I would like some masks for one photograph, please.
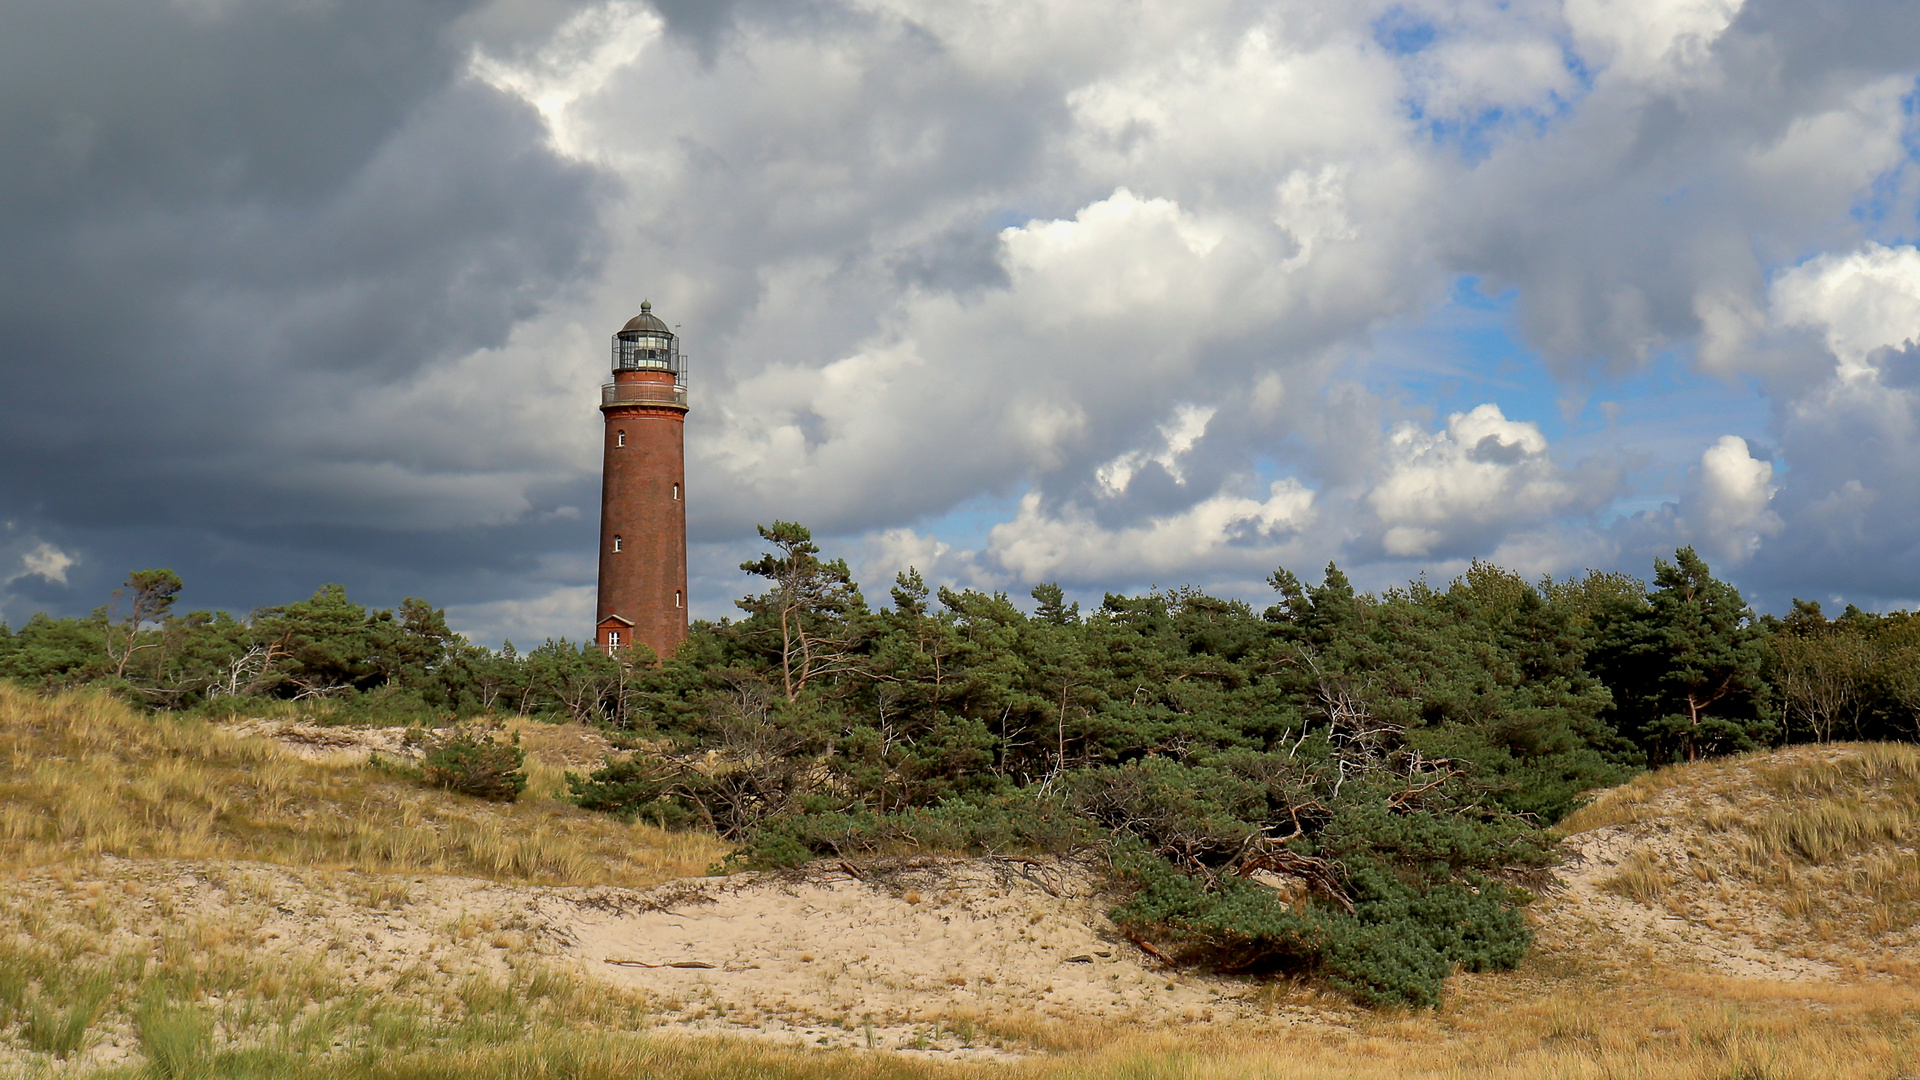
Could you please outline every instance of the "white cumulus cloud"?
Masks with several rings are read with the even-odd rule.
[[[1582,496],[1572,479],[1552,462],[1546,439],[1535,423],[1508,420],[1496,404],[1486,403],[1467,412],[1451,414],[1444,429],[1432,433],[1412,424],[1400,424],[1388,438],[1387,467],[1367,496],[1366,502],[1382,526],[1381,546],[1388,555],[1406,558],[1429,557],[1464,542],[1480,543],[1503,526],[1546,519],[1577,503]]]
[[[51,544],[42,541],[20,555],[20,570],[7,580],[11,581],[26,576],[37,576],[49,583],[67,585],[67,570],[75,564],[75,558]]]
[[[1275,565],[1286,550],[1284,541],[1312,521],[1315,494],[1292,479],[1271,482],[1265,499],[1221,493],[1179,512],[1116,528],[1104,528],[1089,514],[1071,505],[1050,513],[1037,492],[1024,496],[1015,519],[993,527],[987,554],[1018,581],[1037,582],[1058,578],[1079,583],[1115,578],[1135,580],[1162,574],[1192,575],[1228,565],[1238,569]]]
[[[1905,345],[1920,340],[1920,250],[1912,246],[1887,247],[1872,243],[1855,252],[1822,255],[1778,276],[1771,289],[1774,316],[1786,326],[1821,329],[1828,348],[1838,360],[1842,377],[1855,377],[1868,373],[1870,355],[1878,349]]]
[[[1694,488],[1682,504],[1681,535],[1706,550],[1710,556],[1735,565],[1746,561],[1759,547],[1764,537],[1780,532],[1783,523],[1768,507],[1778,488],[1773,484],[1773,463],[1753,458],[1746,439],[1730,435],[1720,438],[1701,455]]]

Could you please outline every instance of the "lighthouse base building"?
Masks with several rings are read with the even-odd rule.
[[[611,654],[643,644],[661,659],[671,656],[688,635],[684,462],[684,419],[688,410],[684,363],[676,334],[643,302],[640,312],[613,337],[612,379],[602,387],[601,406],[605,431],[598,587],[595,642]]]

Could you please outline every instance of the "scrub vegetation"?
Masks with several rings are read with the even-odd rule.
[[[530,881],[638,881],[656,869],[614,851],[638,829],[725,843],[731,868],[771,868],[917,852],[1099,858],[1120,890],[1112,918],[1143,947],[1193,969],[1310,979],[1366,1004],[1436,1006],[1450,974],[1513,969],[1530,947],[1525,909],[1551,859],[1552,827],[1597,790],[1652,767],[1804,740],[1911,733],[1920,619],[1850,610],[1836,621],[1804,602],[1785,620],[1762,619],[1689,548],[1657,563],[1651,586],[1617,573],[1534,583],[1484,563],[1441,588],[1421,581],[1377,595],[1358,593],[1332,564],[1312,586],[1283,568],[1271,576],[1276,602],[1263,610],[1186,589],[1117,596],[1084,613],[1053,584],[1033,588],[1030,611],[1003,594],[929,588],[915,571],[901,573],[878,610],[801,525],[780,522],[760,530],[769,550],[741,568],[760,583],[736,619],[699,624],[676,656],[608,655],[561,640],[493,653],[460,640],[424,600],[369,612],[336,587],[247,617],[172,611],[181,583],[169,570],[140,571],[91,619],[36,619],[0,636],[0,673],[37,688],[91,687],[59,709],[100,712],[108,694],[152,710],[128,750],[58,755],[69,776],[35,783],[42,806],[10,803],[1,833],[27,863],[63,847],[156,855],[271,848],[279,859],[427,869]],[[254,768],[210,721],[278,712],[336,724],[413,724],[431,744],[423,767],[370,768],[336,793],[284,763]],[[481,729],[500,713],[598,725],[620,751],[564,780],[577,817],[556,828],[545,804],[526,829],[488,831],[513,817],[527,779],[516,747]],[[1799,821],[1758,827],[1749,840],[1758,861],[1852,829],[1896,829],[1907,821],[1835,800],[1817,829]],[[234,782],[207,785],[173,748],[183,740],[229,756]],[[1616,889],[1639,900],[1659,897],[1665,872],[1652,865],[1622,868]],[[453,812],[419,796],[421,782],[498,801]],[[121,792],[111,799],[41,810],[63,790]],[[168,839],[130,839],[158,816]],[[233,824],[234,806],[260,807],[258,823]]]
[[[78,823],[63,837],[9,834],[0,904],[0,1058],[28,1076],[430,1078],[655,1076],[1084,1078],[1114,1076],[1429,1077],[1862,1078],[1895,1075],[1912,1059],[1920,1003],[1905,981],[1786,983],[1717,977],[1596,936],[1553,910],[1530,913],[1540,939],[1512,972],[1456,975],[1434,1008],[1355,1011],[1308,983],[1280,980],[1246,998],[1253,1012],[1234,1021],[992,1025],[932,1008],[916,1019],[921,1035],[880,1044],[901,1054],[821,1050],[679,1033],[687,1006],[555,967],[526,928],[467,906],[457,878],[428,939],[396,950],[382,971],[353,968],[349,942],[431,899],[436,874],[455,871],[505,882],[562,882],[563,875],[461,850],[387,844],[376,857],[339,830],[342,819],[388,822],[403,801],[437,837],[485,828],[501,847],[584,845],[578,882],[645,884],[694,873],[727,848],[712,835],[622,822],[530,791],[511,804],[431,788],[378,762],[298,759],[282,747],[189,717],[143,714],[104,694],[0,691],[6,807],[42,807],[31,819]],[[1679,839],[1696,853],[1671,876],[1689,888],[1708,878],[1774,887],[1786,908],[1811,873],[1840,875],[1818,886],[1805,921],[1857,956],[1887,936],[1872,905],[1910,903],[1913,882],[1882,877],[1877,894],[1846,875],[1900,865],[1905,840],[1885,824],[1920,799],[1920,754],[1910,747],[1867,744],[1739,756],[1665,768],[1608,792],[1562,824],[1583,834],[1633,828]],[[1028,1052],[1000,1063],[967,1064],[913,1049],[935,1040]],[[222,910],[188,901],[185,879],[229,898]],[[270,929],[310,922],[309,939],[281,943]],[[89,791],[96,814],[76,816],[72,790]],[[1911,928],[1910,911],[1891,908],[1898,931]]]

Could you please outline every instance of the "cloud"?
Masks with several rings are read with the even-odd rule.
[[[1746,561],[1759,546],[1763,537],[1780,533],[1784,523],[1768,507],[1778,488],[1773,483],[1773,463],[1754,459],[1745,439],[1731,435],[1722,437],[1702,454],[1693,491],[1682,504],[1681,535],[1723,562],[1737,565]]]
[[[0,523],[0,623],[11,617],[24,616],[32,611],[34,601],[44,602],[66,592],[69,584],[68,573],[79,561],[75,555],[22,530],[13,522]]]
[[[0,509],[76,553],[74,603],[91,607],[130,565],[174,565],[186,578],[192,601],[244,610],[309,592],[322,572],[361,586],[449,595],[487,579],[486,567],[412,562],[392,533],[498,528],[550,509],[580,472],[515,388],[526,374],[467,369],[464,384],[447,377],[477,351],[499,345],[598,257],[592,224],[601,189],[593,172],[556,159],[536,111],[464,76],[463,5],[385,10],[305,4],[97,5],[86,10],[28,0],[0,19],[0,139],[18,150],[0,168],[0,270],[13,285],[0,300],[8,394],[0,406]],[[496,532],[491,568],[529,555]],[[431,546],[472,557],[471,538],[436,537]]]
[[[1869,375],[1875,351],[1910,345],[1920,339],[1920,250],[1912,246],[1888,247],[1870,243],[1857,252],[1824,254],[1777,276],[1770,292],[1775,319],[1787,327],[1812,327],[1822,332],[1827,348],[1839,362],[1839,375],[1844,379]]]
[[[1825,597],[1844,596],[1868,602],[1904,602],[1920,596],[1920,545],[1920,377],[1920,253],[1910,245],[1867,244],[1850,251],[1826,253],[1778,273],[1769,292],[1773,322],[1817,337],[1819,353],[1790,379],[1775,377],[1776,412],[1782,456],[1790,465],[1773,503],[1773,536],[1761,547],[1756,563],[1784,591]]]
[[[40,543],[21,556],[22,576],[29,575],[38,576],[50,583],[63,585],[67,583],[66,572],[76,561],[72,556],[47,543]]]
[[[1671,85],[1697,75],[1711,64],[1713,47],[1743,6],[1744,0],[1567,0],[1567,21],[1582,52],[1608,73],[1636,82]]]
[[[1449,416],[1445,429],[1430,433],[1412,424],[1400,424],[1389,437],[1386,468],[1365,499],[1383,530],[1379,544],[1386,555],[1398,558],[1422,558],[1485,549],[1488,540],[1513,525],[1547,520],[1604,492],[1586,491],[1552,462],[1546,439],[1535,423],[1509,421],[1497,405],[1489,403]]]
[[[1487,154],[1461,192],[1447,249],[1457,266],[1473,267],[1496,286],[1518,288],[1520,322],[1527,338],[1565,376],[1595,369],[1621,375],[1696,340],[1709,319],[1724,336],[1728,315],[1760,303],[1770,269],[1862,233],[1856,211],[1864,193],[1898,173],[1910,156],[1903,141],[1914,66],[1848,39],[1878,22],[1877,8],[1849,5],[1831,32],[1815,30],[1812,5],[1755,0],[1745,4],[1647,2],[1570,5],[1578,57],[1599,72],[1578,99],[1544,117],[1531,138],[1512,120],[1481,136]],[[1908,17],[1903,32],[1920,29],[1920,19]]]
[[[522,653],[550,639],[591,640],[591,627],[597,591],[591,586],[564,586],[535,597],[448,606],[446,612],[449,626],[470,640],[496,646],[504,642],[513,642]]]
[[[1265,499],[1221,493],[1203,500],[1184,511],[1118,529],[1102,529],[1092,517],[1070,505],[1050,513],[1037,493],[1024,496],[1014,520],[993,527],[987,553],[1019,582],[1037,582],[1057,579],[1083,584],[1114,578],[1137,581],[1159,574],[1190,574],[1201,568],[1271,566],[1285,549],[1284,541],[1312,520],[1314,493],[1289,479],[1270,483]]]
[[[1153,450],[1130,450],[1095,470],[1095,480],[1111,494],[1125,494],[1138,470],[1147,465],[1156,465],[1176,483],[1184,484],[1186,480],[1179,461],[1204,434],[1208,424],[1217,411],[1217,407],[1182,404],[1175,408],[1174,418],[1158,427],[1161,445]]]
[[[47,584],[63,586],[68,584],[67,571],[77,563],[76,557],[55,545],[21,533],[9,522],[0,533],[0,587],[8,586],[27,577],[37,577]]]
[[[721,554],[771,518],[798,519],[880,563],[926,559],[957,581],[1236,582],[1282,558],[1395,575],[1493,552],[1556,571],[1678,539],[1682,525],[1747,556],[1740,572],[1768,588],[1853,586],[1849,566],[1898,556],[1920,513],[1911,332],[1912,94],[1920,14],[1910,5],[1769,0],[1396,0],[1353,4],[1055,0],[996,7],[908,0],[551,5],[504,0],[403,8],[239,3],[89,7],[30,0],[0,14],[0,139],[0,264],[8,398],[0,404],[0,512],[72,557],[69,607],[90,607],[128,565],[176,565],[194,601],[248,610],[338,579],[378,604],[424,592],[496,632],[563,631],[590,579],[605,338],[646,298],[682,329],[691,363],[688,508],[698,550]],[[1649,369],[1690,363],[1766,396],[1750,413],[1697,421],[1742,438],[1741,456],[1684,439],[1630,446],[1548,400],[1604,395],[1632,426],[1663,402],[1615,392]],[[1469,292],[1512,309],[1504,346],[1458,332],[1441,376],[1394,386],[1377,349],[1381,333],[1444,323]],[[696,609],[724,610],[735,556],[714,554]],[[1667,502],[1674,509],[1633,536],[1604,523]]]
[[[644,5],[618,0],[578,11],[554,31],[551,38],[526,55],[506,58],[477,47],[470,58],[470,73],[492,87],[526,101],[539,111],[557,151],[576,160],[589,161],[599,158],[599,144],[579,121],[575,107],[583,100],[602,91],[615,72],[636,60],[658,41],[668,23]]]

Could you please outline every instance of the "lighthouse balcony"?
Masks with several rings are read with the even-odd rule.
[[[617,382],[602,385],[602,408],[618,405],[656,405],[684,409],[688,407],[687,390],[684,385],[668,385],[655,383]]]

